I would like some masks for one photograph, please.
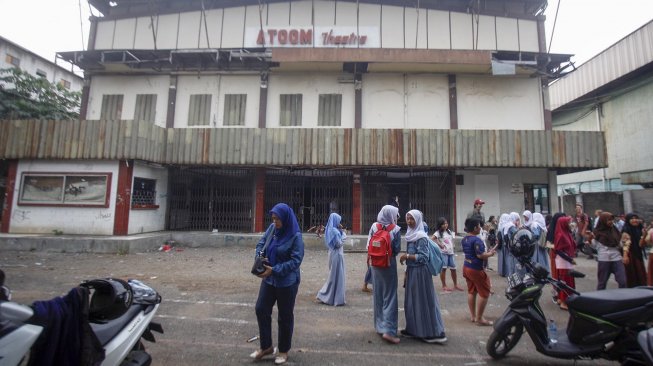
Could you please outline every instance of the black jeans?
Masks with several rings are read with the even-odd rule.
[[[277,303],[278,315],[278,346],[279,352],[284,353],[288,352],[291,348],[294,323],[294,309],[295,301],[299,286],[299,282],[288,287],[278,288],[261,281],[259,293],[255,308],[258,323],[260,340],[260,348],[264,350],[272,346],[272,334],[271,317],[274,304]]]

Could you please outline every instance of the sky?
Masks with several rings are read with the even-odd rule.
[[[545,13],[546,17],[547,44],[552,53],[574,54],[572,61],[579,65],[653,19],[653,0],[550,0]],[[88,20],[91,10],[87,0],[0,0],[0,35],[40,55],[49,60],[54,61],[56,52],[81,50],[87,48],[89,24]],[[558,14],[554,30],[554,22],[557,8]],[[99,13],[93,9],[93,15]]]

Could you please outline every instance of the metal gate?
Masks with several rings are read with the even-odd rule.
[[[439,217],[446,217],[450,222],[453,214],[452,209],[453,196],[452,183],[452,171],[434,171],[410,172],[369,171],[364,174],[362,184],[363,198],[362,207],[363,215],[361,229],[361,234],[366,234],[371,224],[376,221],[377,215],[381,208],[387,204],[398,204],[400,216],[397,223],[406,231],[405,213],[414,208],[422,212],[431,232],[435,229],[435,225]]]
[[[253,231],[254,189],[254,173],[250,170],[230,170],[200,167],[190,167],[186,168],[170,168],[169,174],[170,178],[168,225],[168,230],[191,230],[210,231],[216,229],[220,231],[237,232],[249,232]]]
[[[300,228],[305,231],[314,226],[326,224],[332,209],[342,216],[343,226],[351,228],[352,218],[352,186],[353,176],[351,171],[303,170],[293,171],[268,171],[266,176],[265,195],[265,210],[266,214],[276,204],[280,202],[288,204],[294,211],[297,216]]]

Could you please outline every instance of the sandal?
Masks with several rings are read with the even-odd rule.
[[[264,350],[260,349],[250,354],[250,358],[254,359],[255,360],[260,360],[266,357],[266,356],[275,355],[277,354],[277,350],[276,348],[271,346],[267,349]]]
[[[288,360],[288,353],[279,353],[275,359],[274,362],[275,365],[280,365],[286,363]]]

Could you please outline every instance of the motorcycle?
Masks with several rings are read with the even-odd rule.
[[[142,339],[155,343],[153,332],[164,333],[161,325],[152,321],[161,301],[160,295],[152,288],[137,280],[124,281],[112,279],[99,279],[83,283],[79,286],[91,289],[89,325],[103,350],[102,366],[129,365],[149,366],[153,360],[145,350]],[[1,282],[2,291],[0,298],[0,366],[17,366],[30,357],[30,350],[35,353],[37,345],[53,348],[52,344],[48,345],[47,329],[35,314],[35,303],[31,307],[12,302],[10,292]],[[105,310],[94,313],[94,309],[100,309],[107,304],[107,299],[100,299],[100,294],[108,286],[116,286],[127,289],[124,297],[114,296],[113,300],[117,300],[122,307],[118,312],[109,313]],[[51,342],[57,342],[54,338]]]
[[[501,317],[495,322],[493,331],[487,343],[486,350],[493,359],[502,359],[518,344],[525,328],[537,351],[547,356],[563,359],[603,359],[616,361],[623,365],[633,365],[640,364],[653,365],[653,329],[649,329],[653,320],[653,287],[643,287],[628,289],[614,289],[581,293],[570,287],[563,281],[551,278],[547,269],[524,258],[520,262],[527,272],[517,272],[509,276],[506,297],[510,300],[510,304]],[[557,329],[557,339],[551,339],[547,326],[547,319],[539,304],[543,289],[546,284],[550,284],[560,291],[566,291],[572,294],[567,299],[569,318],[566,330]],[[580,277],[581,273],[577,272],[575,277]]]

